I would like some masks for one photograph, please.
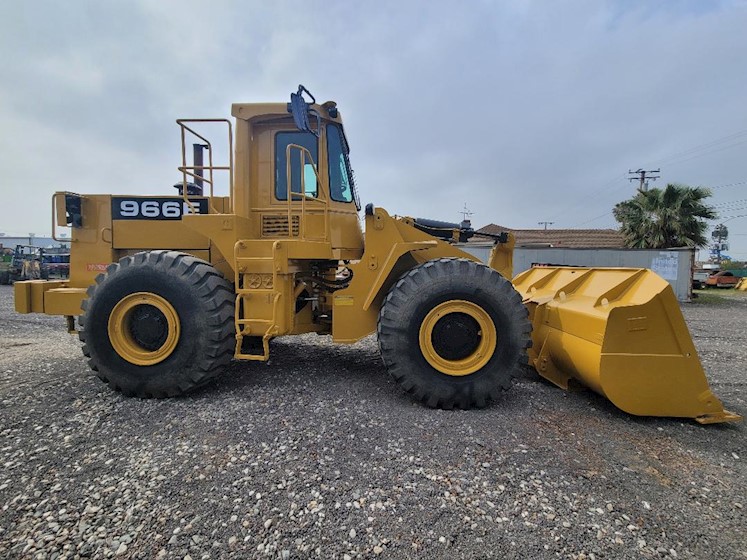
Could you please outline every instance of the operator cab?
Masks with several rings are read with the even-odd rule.
[[[298,91],[291,94],[291,103],[233,104],[231,113],[236,119],[236,165],[231,195],[233,212],[240,216],[249,218],[253,229],[252,236],[259,239],[290,238],[330,243],[335,259],[354,260],[361,257],[363,250],[363,237],[358,214],[360,206],[349,156],[350,151],[337,105],[332,100],[319,105],[305,87],[299,86]]]

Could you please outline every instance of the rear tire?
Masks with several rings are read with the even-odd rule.
[[[88,291],[89,298],[83,301],[79,336],[90,366],[101,379],[126,395],[144,398],[161,398],[179,395],[205,384],[220,373],[232,358],[235,341],[234,312],[234,294],[231,286],[213,266],[188,254],[171,251],[151,251],[129,256],[109,266],[105,275],[100,275]]]
[[[380,311],[378,326],[379,347],[385,364],[393,377],[414,399],[431,407],[446,408],[481,408],[497,398],[501,391],[509,388],[512,379],[526,362],[526,349],[530,344],[531,325],[528,319],[528,312],[511,283],[491,268],[470,260],[453,258],[429,261],[412,269],[400,278],[387,295]]]

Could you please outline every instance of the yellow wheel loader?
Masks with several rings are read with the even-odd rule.
[[[172,196],[92,195],[61,192],[53,194],[53,231],[70,226],[70,278],[64,281],[32,281],[15,283],[16,310],[66,316],[69,331],[78,331],[91,368],[115,389],[136,397],[169,397],[200,387],[219,374],[231,359],[268,361],[273,337],[315,332],[347,345],[377,332],[383,362],[404,391],[427,406],[464,409],[487,406],[527,362],[548,380],[567,389],[580,384],[601,393],[631,414],[690,417],[704,423],[736,420],[711,392],[670,285],[648,270],[543,268],[530,270],[510,282],[513,238],[499,234],[488,267],[454,245],[475,235],[469,225],[393,216],[369,203],[364,209],[365,233],[361,230],[358,199],[340,112],[334,102],[318,103],[302,85],[288,103],[233,104],[233,121],[222,119],[178,119],[182,142],[181,180]],[[225,127],[229,161],[218,166],[212,143],[201,132],[206,125]],[[226,174],[231,196],[217,196],[215,187],[220,174]],[[189,140],[194,141],[191,162],[187,158]]]

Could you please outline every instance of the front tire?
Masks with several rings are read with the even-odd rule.
[[[129,256],[109,266],[105,275],[100,275],[88,292],[89,298],[84,300],[79,337],[83,344],[83,352],[98,377],[126,395],[147,398],[160,398],[180,395],[204,384],[219,374],[232,358],[235,341],[234,312],[234,296],[230,284],[208,263],[188,254],[171,251],[151,251]]]
[[[466,259],[451,258],[430,261],[415,267],[400,278],[387,295],[381,309],[378,324],[379,347],[385,364],[393,377],[414,399],[431,407],[446,408],[481,408],[497,398],[501,391],[509,388],[512,379],[526,362],[526,349],[530,344],[531,327],[527,310],[510,282],[489,267]]]

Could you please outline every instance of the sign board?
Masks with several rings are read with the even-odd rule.
[[[674,251],[661,251],[657,256],[652,259],[651,270],[663,278],[669,281],[674,281],[677,279],[678,261],[678,253]]]

